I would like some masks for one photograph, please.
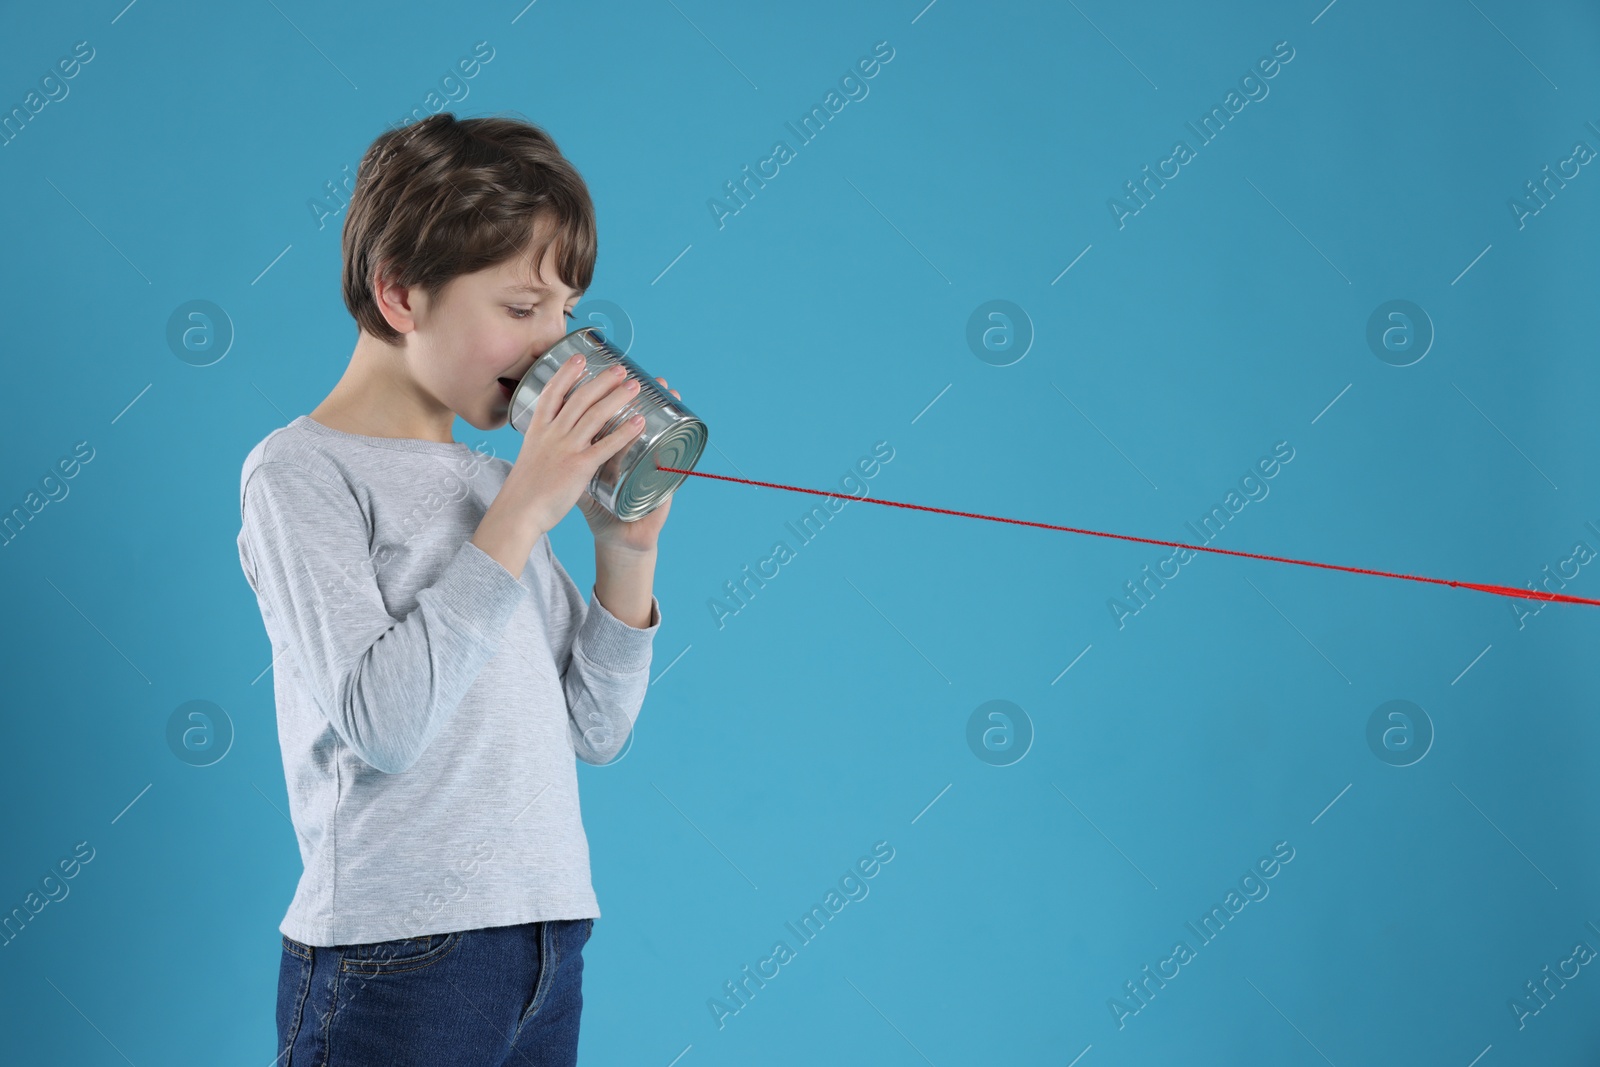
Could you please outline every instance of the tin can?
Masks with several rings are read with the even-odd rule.
[[[640,383],[635,398],[601,427],[594,440],[599,439],[638,414],[647,421],[631,444],[599,466],[587,490],[602,507],[625,523],[635,521],[661,504],[686,477],[684,473],[661,471],[660,465],[691,471],[701,456],[708,438],[707,425],[643,369],[608,342],[599,329],[587,325],[564,336],[535,362],[515,388],[510,403],[510,424],[525,434],[539,394],[567,360],[580,354],[586,366],[574,390],[615,365],[623,367],[628,378]]]

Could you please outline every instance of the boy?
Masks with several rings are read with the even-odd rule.
[[[657,543],[671,500],[631,524],[608,514],[584,489],[600,464],[638,439],[642,418],[595,437],[634,397],[638,385],[607,372],[581,385],[583,362],[567,363],[541,392],[514,465],[452,440],[455,416],[484,431],[506,424],[512,386],[567,329],[572,307],[590,283],[596,251],[594,211],[584,182],[544,130],[506,117],[458,120],[447,112],[381,135],[364,154],[343,230],[343,297],[360,330],[348,369],[321,405],[257,443],[242,466],[239,556],[272,644],[279,736],[303,873],[284,921],[277,1007],[280,1066],[575,1064],[581,1006],[582,950],[600,913],[592,887],[573,757],[601,765],[619,753],[642,706],[660,610],[652,591]],[[577,503],[595,536],[596,579],[588,605],[553,553],[547,534]]]

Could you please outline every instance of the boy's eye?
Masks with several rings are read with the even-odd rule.
[[[536,310],[532,307],[523,308],[508,306],[508,311],[510,311],[515,319],[521,320],[526,318]],[[568,320],[574,320],[576,317],[572,310],[564,310],[563,313]]]

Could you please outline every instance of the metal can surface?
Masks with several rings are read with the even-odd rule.
[[[644,415],[645,426],[630,445],[599,466],[587,490],[599,504],[622,521],[633,522],[656,508],[687,476],[682,473],[662,471],[660,465],[692,471],[709,439],[706,424],[639,366],[610,344],[596,327],[586,326],[567,334],[537,360],[514,389],[510,404],[510,425],[525,434],[540,392],[568,359],[581,354],[586,366],[574,390],[615,365],[623,367],[628,378],[640,383],[634,399],[600,428],[596,441],[636,415]]]

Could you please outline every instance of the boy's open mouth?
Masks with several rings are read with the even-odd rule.
[[[501,376],[498,382],[507,400],[511,399],[519,382]]]

